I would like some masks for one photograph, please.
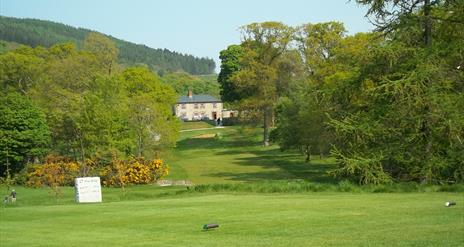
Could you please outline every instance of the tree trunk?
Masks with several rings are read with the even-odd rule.
[[[307,145],[305,150],[306,158],[305,162],[308,163],[311,161],[311,149],[309,145]]]
[[[432,43],[432,20],[430,16],[430,9],[431,5],[430,0],[425,0],[424,5],[424,43],[426,47],[430,47]]]
[[[83,134],[81,130],[79,129],[74,129],[75,134],[75,138],[77,138],[78,139],[80,152],[81,157],[81,161],[85,162],[85,149],[83,141]]]
[[[142,138],[142,134],[140,133],[139,132],[137,139],[137,157],[142,157],[143,142]]]
[[[81,155],[82,162],[86,161],[85,160],[85,151],[83,141],[81,136],[79,139],[80,143]]]
[[[108,75],[111,76],[112,68],[112,64],[114,63],[110,62],[108,70]]]
[[[270,132],[270,125],[272,114],[270,107],[265,107],[264,110],[264,118],[263,129],[264,127],[263,136],[263,145],[265,146],[269,146]]]
[[[429,104],[427,103],[425,107],[425,111],[426,113],[424,123],[424,128],[423,128],[425,143],[425,152],[426,160],[429,160],[431,157],[433,141],[432,135],[432,131],[430,126],[431,124],[431,110]],[[427,47],[431,47],[432,43],[432,20],[430,15],[431,5],[430,0],[425,0],[424,3],[424,45]],[[430,183],[426,177],[422,182],[426,183]],[[432,86],[430,81],[427,81],[428,87]],[[429,102],[429,101],[426,95],[425,98],[426,102]]]

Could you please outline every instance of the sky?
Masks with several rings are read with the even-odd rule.
[[[255,22],[272,21],[278,21],[293,26],[309,23],[332,21],[343,22],[349,34],[371,31],[373,27],[364,16],[368,9],[358,5],[352,0],[231,0],[227,1],[219,0],[0,0],[0,15],[21,18],[31,18],[54,21],[76,27],[86,28],[107,34],[120,39],[139,44],[144,44],[153,48],[166,48],[170,50],[201,57],[207,57],[215,59],[217,73],[220,65],[219,52],[229,45],[240,43],[240,34],[239,27]]]

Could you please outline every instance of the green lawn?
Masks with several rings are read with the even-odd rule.
[[[321,160],[314,160],[309,164],[304,162],[304,156],[294,152],[281,152],[277,146],[263,147],[260,141],[262,129],[243,129],[239,127],[225,127],[227,128],[185,132],[181,133],[181,138],[174,153],[168,155],[167,162],[171,168],[170,179],[187,179],[197,184],[248,182],[267,180],[274,180],[303,179],[315,182],[335,182],[332,178],[327,175],[327,171],[334,168],[333,162],[327,159]]]
[[[303,156],[293,152],[282,152],[275,146],[263,148],[260,144],[260,130],[235,127],[227,127],[222,129],[182,132],[176,149],[164,157],[171,168],[170,179],[188,179],[201,186],[191,187],[160,187],[153,185],[127,187],[124,195],[119,188],[103,188],[103,204],[75,204],[73,188],[63,188],[59,199],[52,196],[49,189],[32,189],[17,186],[18,200],[15,205],[1,205],[0,210],[0,246],[244,246],[462,246],[464,242],[464,195],[462,186],[448,187],[432,186],[428,187],[406,184],[361,187],[332,178],[326,173],[335,167],[331,159],[315,160],[306,164]],[[219,223],[220,228],[208,231],[202,231],[202,225],[207,223]],[[369,193],[376,192],[401,191],[424,191],[420,193]],[[448,200],[457,201],[457,206],[446,208],[444,204]],[[0,186],[0,196],[7,190]],[[443,190],[460,192],[430,192]],[[289,193],[262,193],[285,191]]]
[[[182,122],[181,125],[181,130],[199,129],[204,128],[210,128],[215,127],[214,123],[211,121],[191,121],[187,122]]]
[[[182,188],[157,188],[153,186],[129,187],[127,197],[121,197],[121,191],[114,189],[105,189],[103,195],[105,203],[80,205],[72,203],[72,188],[65,189],[63,198],[57,203],[42,190],[18,188],[18,204],[13,206],[1,207],[0,236],[0,247],[12,246],[461,246],[464,241],[464,199],[462,194],[454,193],[401,193],[387,194],[365,193],[312,193],[290,194],[229,193],[207,194],[191,193],[176,195],[175,190],[186,190]],[[216,230],[202,231],[202,225],[207,223],[217,223],[221,226]],[[446,208],[443,203],[448,200],[455,200],[458,206]]]

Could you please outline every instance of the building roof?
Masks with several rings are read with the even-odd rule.
[[[216,103],[216,102],[220,103],[221,101],[210,95],[198,94],[200,95],[192,95],[192,98],[189,98],[189,96],[182,96],[178,99],[177,103],[207,103],[211,102]]]

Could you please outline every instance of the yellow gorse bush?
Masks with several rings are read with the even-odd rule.
[[[155,182],[169,173],[169,168],[160,159],[150,160],[146,160],[142,158],[133,158],[125,161],[113,159],[111,163],[102,167],[92,174],[101,176],[103,185],[110,186],[123,186],[127,184],[147,184]],[[37,187],[47,186],[54,187],[68,185],[73,186],[75,177],[85,176],[95,169],[95,163],[89,160],[82,164],[67,160],[48,160],[48,163],[29,166],[26,172],[26,186]]]
[[[80,165],[75,162],[61,162],[57,162],[47,163],[40,165],[34,165],[28,168],[26,186],[37,187],[48,186],[53,187],[53,186],[72,185],[74,182],[74,178],[78,177],[80,170]]]
[[[164,161],[158,159],[154,160],[146,160],[142,158],[135,158],[128,161],[113,160],[112,164],[106,167],[101,171],[100,175],[102,178],[103,184],[107,186],[123,186],[127,184],[146,184],[155,182],[162,177],[168,175],[169,170],[167,166],[162,162]]]

